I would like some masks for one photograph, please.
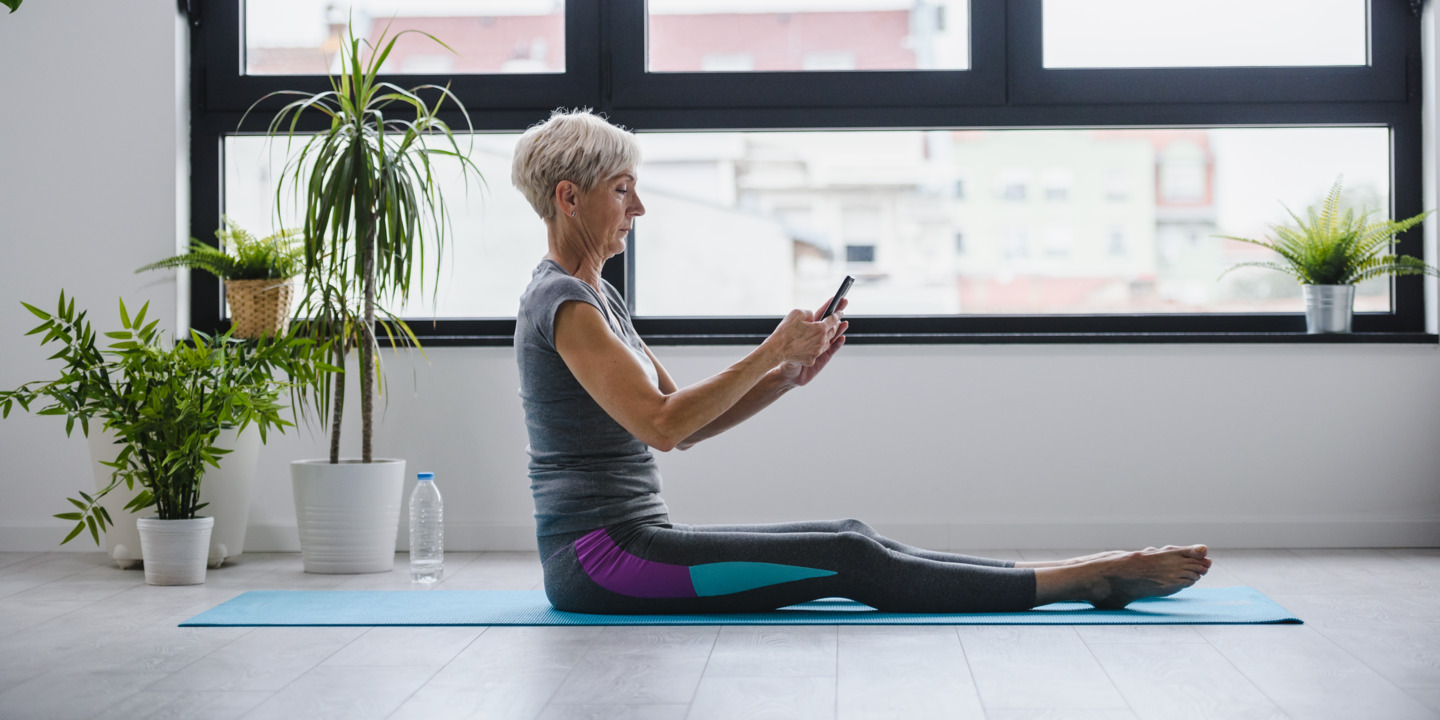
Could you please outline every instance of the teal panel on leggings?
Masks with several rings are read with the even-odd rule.
[[[767,586],[805,579],[835,575],[833,571],[781,564],[754,562],[722,562],[690,566],[690,576],[697,596],[703,597],[729,594]]]

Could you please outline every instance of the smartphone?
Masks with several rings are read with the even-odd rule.
[[[819,319],[822,320],[828,317],[834,313],[840,302],[847,294],[855,279],[851,276],[847,275],[842,281],[837,291],[831,300],[825,311]]]

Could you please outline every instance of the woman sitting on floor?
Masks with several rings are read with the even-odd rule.
[[[661,481],[651,450],[685,449],[743,422],[790,391],[810,383],[844,344],[847,325],[839,312],[821,320],[810,311],[792,310],[757,348],[718,375],[680,389],[634,330],[624,299],[600,275],[605,260],[624,251],[633,219],[646,211],[636,191],[641,152],[631,134],[586,111],[559,112],[526,132],[515,150],[511,178],[548,227],[548,250],[521,299],[514,338],[529,440],[530,470],[547,598],[559,610],[590,613],[723,613],[764,611],[825,597],[846,597],[888,612],[975,612],[1018,611],[1058,601],[1084,601],[1103,608],[1119,608],[1136,599],[1172,594],[1197,582],[1211,566],[1204,545],[1097,554],[1059,562],[1009,562],[917,549],[883,537],[861,521],[847,520],[758,525],[691,526],[672,523],[660,494]]]

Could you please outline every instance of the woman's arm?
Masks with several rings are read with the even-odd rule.
[[[845,342],[843,333],[833,339],[829,348],[817,358],[814,364],[808,367],[786,363],[774,368],[739,401],[724,413],[677,444],[677,449],[686,450],[702,441],[716,436],[754,416],[791,390],[808,383],[816,371],[823,367]]]
[[[677,444],[677,449],[686,450],[702,441],[716,436],[738,425],[763,410],[792,389],[806,385],[825,367],[833,356],[845,343],[844,333],[849,323],[842,321],[837,327],[836,334],[827,349],[809,366],[786,363],[772,369],[736,403],[713,421],[698,430]],[[667,371],[646,345],[645,350],[658,371],[662,391],[675,386]],[[837,314],[845,308],[849,301],[844,298],[836,309]]]
[[[667,452],[735,406],[774,369],[786,364],[810,366],[829,348],[840,324],[838,315],[819,322],[811,321],[812,313],[794,309],[762,344],[740,361],[713,377],[679,390],[658,365],[662,388],[652,386],[641,365],[620,339],[610,330],[598,308],[583,302],[567,301],[556,311],[554,337],[557,351],[581,385],[611,417],[650,447]],[[667,384],[671,392],[662,391]]]

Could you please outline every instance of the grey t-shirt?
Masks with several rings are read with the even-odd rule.
[[[668,509],[659,495],[661,479],[650,449],[607,414],[576,380],[554,346],[554,318],[562,303],[573,300],[588,303],[606,315],[611,328],[642,364],[650,381],[658,386],[658,376],[633,326],[623,299],[611,285],[603,283],[604,297],[588,284],[569,275],[560,265],[547,259],[537,267],[519,305],[514,342],[520,377],[520,391],[529,437],[529,470],[539,536],[591,530],[649,516],[667,517]]]

